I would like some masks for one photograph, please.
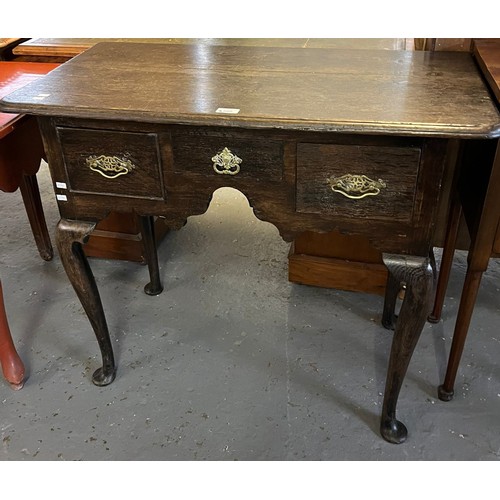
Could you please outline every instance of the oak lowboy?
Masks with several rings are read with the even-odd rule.
[[[3,99],[1,108],[38,115],[61,215],[56,240],[62,261],[94,329],[104,362],[92,377],[97,386],[112,383],[116,370],[110,338],[97,287],[81,247],[97,223],[112,210],[140,214],[143,236],[147,248],[150,279],[145,292],[156,295],[161,289],[151,216],[162,215],[170,228],[180,228],[189,216],[205,213],[214,190],[227,185],[245,193],[257,217],[274,224],[287,242],[305,231],[339,231],[366,236],[383,254],[389,273],[382,325],[395,329],[388,369],[380,431],[388,442],[403,442],[408,432],[396,417],[396,404],[408,364],[428,314],[432,298],[433,274],[430,257],[433,226],[445,158],[461,140],[498,137],[500,118],[468,54],[458,54],[185,45],[155,45],[101,43],[67,63],[41,81]],[[398,317],[394,313],[398,293],[404,285],[406,292]]]
[[[238,189],[248,197],[257,216],[276,225],[286,241],[314,225],[317,230],[328,231],[332,227],[365,235],[389,251],[399,251],[404,246],[419,254],[422,236],[414,229],[429,231],[427,207],[419,199],[431,204],[438,198],[440,176],[446,143],[438,140],[368,137],[347,134],[258,130],[154,124],[127,125],[126,130],[122,122],[41,118],[40,124],[51,150],[56,153],[51,163],[57,195],[67,198],[60,205],[61,215],[67,219],[102,218],[112,204],[117,210],[128,211],[132,200],[140,214],[154,213],[166,217],[174,227],[181,227],[188,216],[204,213],[215,190],[226,185]],[[424,161],[436,163],[434,168],[423,168]]]

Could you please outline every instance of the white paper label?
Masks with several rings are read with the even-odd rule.
[[[240,110],[241,109],[235,108],[217,108],[216,111],[216,113],[227,114],[238,114]]]
[[[57,193],[56,197],[58,201],[67,201],[67,197],[66,195],[58,194]]]
[[[56,188],[63,189],[67,189],[67,187],[66,183],[60,182],[56,182]]]

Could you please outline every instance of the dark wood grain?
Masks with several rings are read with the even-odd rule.
[[[217,175],[213,167],[212,157],[221,152],[225,147],[242,160],[238,174],[238,178],[250,178],[263,181],[279,181],[283,179],[284,145],[282,140],[270,138],[262,141],[262,135],[258,135],[231,129],[222,129],[185,127],[175,129],[171,136],[174,171],[185,175],[196,174],[205,177],[213,177]]]
[[[421,149],[415,149],[420,139],[394,138],[270,130],[243,132],[240,128],[228,127],[224,129],[224,144],[245,145],[242,172],[248,165],[256,175],[216,175],[211,160],[212,150],[207,151],[202,160],[202,149],[195,147],[192,139],[195,162],[189,163],[189,148],[181,149],[181,165],[177,164],[178,153],[173,142],[180,136],[179,127],[168,125],[80,120],[81,129],[85,129],[85,136],[96,140],[81,142],[79,133],[73,133],[73,120],[44,118],[39,120],[44,134],[54,182],[64,182],[70,187],[67,191],[56,188],[56,194],[66,194],[68,200],[59,204],[61,215],[69,219],[85,217],[100,220],[108,215],[110,208],[105,192],[114,196],[112,211],[164,216],[171,229],[182,227],[189,216],[202,214],[207,210],[213,192],[220,187],[233,187],[246,195],[257,217],[275,225],[284,239],[290,241],[305,231],[335,231],[367,237],[374,246],[386,251],[408,253],[428,253],[430,246],[431,222],[437,203],[447,141],[443,139],[428,140]],[[390,199],[375,205],[368,200],[339,200],[341,211],[337,213],[323,209],[304,211],[300,204],[300,190],[297,186],[297,173],[303,186],[314,185],[319,175],[324,181],[321,186],[323,195],[334,195],[326,181],[326,171],[314,163],[297,166],[299,145],[309,144],[325,146],[332,143],[338,146],[355,146],[362,150],[366,146],[371,153],[381,147],[383,151],[396,151],[388,161],[379,162],[373,155],[368,166],[389,179],[397,179],[395,188],[389,185]],[[154,178],[162,178],[165,186],[165,198],[151,196],[163,186],[160,182],[151,187],[152,180],[144,183],[151,188],[146,191],[142,182],[127,181],[128,175],[110,181],[80,165],[89,151],[102,151],[107,144],[122,144],[125,151],[134,151],[123,139],[124,127],[128,127],[133,136],[151,138],[153,147],[144,150],[145,157],[138,147],[134,158],[139,166],[146,166],[146,172],[156,172],[153,162],[157,141],[159,153],[158,165],[161,170]],[[199,136],[206,145],[206,127],[181,127],[182,135],[193,138]],[[395,198],[402,199],[406,209],[406,215],[397,217],[391,208]],[[246,153],[264,163],[260,164],[247,159]],[[130,176],[140,179],[140,168]],[[71,130],[71,135],[61,134],[61,130]],[[371,215],[362,209],[367,206],[371,207]],[[370,216],[372,224],[366,224],[365,216]],[[261,142],[264,146],[260,152],[257,147]],[[86,155],[77,153],[80,146]],[[248,144],[256,144],[253,152]],[[327,158],[326,165],[330,163],[331,155]],[[364,156],[363,166],[368,165]],[[111,148],[115,154],[120,150]]]
[[[80,129],[75,129],[60,127],[57,131],[62,145],[64,162],[67,172],[68,188],[75,192],[88,192],[106,194],[117,194],[124,196],[163,199],[163,192],[158,157],[157,138],[155,134],[146,134]],[[128,159],[135,166],[131,172],[115,178],[109,178],[96,171],[89,168],[86,161],[91,157],[101,156]]]
[[[45,115],[71,116],[184,124],[230,125],[242,127],[274,127],[290,129],[437,136],[470,137],[488,137],[500,135],[499,114],[491,102],[484,84],[477,75],[470,55],[463,53],[437,53],[289,48],[151,44],[144,51],[144,43],[100,43],[62,66],[46,78],[0,100],[1,110]],[[219,115],[216,111],[220,107],[240,109],[238,115]]]
[[[365,146],[298,143],[297,148],[297,211],[305,213],[322,213],[338,218],[361,218],[365,220],[386,219],[397,223],[410,221],[412,217],[414,199],[420,159],[420,148]],[[340,177],[347,174],[364,175],[374,181],[382,180],[386,186],[381,188],[379,194],[357,199],[348,198],[341,193],[335,192],[327,180]]]

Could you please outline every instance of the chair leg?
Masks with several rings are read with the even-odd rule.
[[[22,388],[24,384],[25,370],[23,363],[16,350],[12,339],[8,323],[3,298],[3,294],[1,282],[0,283],[0,362],[3,374],[5,378],[9,383],[13,389],[17,390]]]
[[[31,227],[38,250],[43,260],[50,261],[53,257],[53,251],[43,211],[37,180],[35,175],[23,175],[20,182],[20,190]]]

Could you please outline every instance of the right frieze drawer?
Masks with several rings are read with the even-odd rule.
[[[297,148],[297,175],[296,208],[299,213],[323,214],[343,218],[361,218],[389,222],[410,222],[412,217],[419,168],[421,149],[415,147],[298,143]]]

